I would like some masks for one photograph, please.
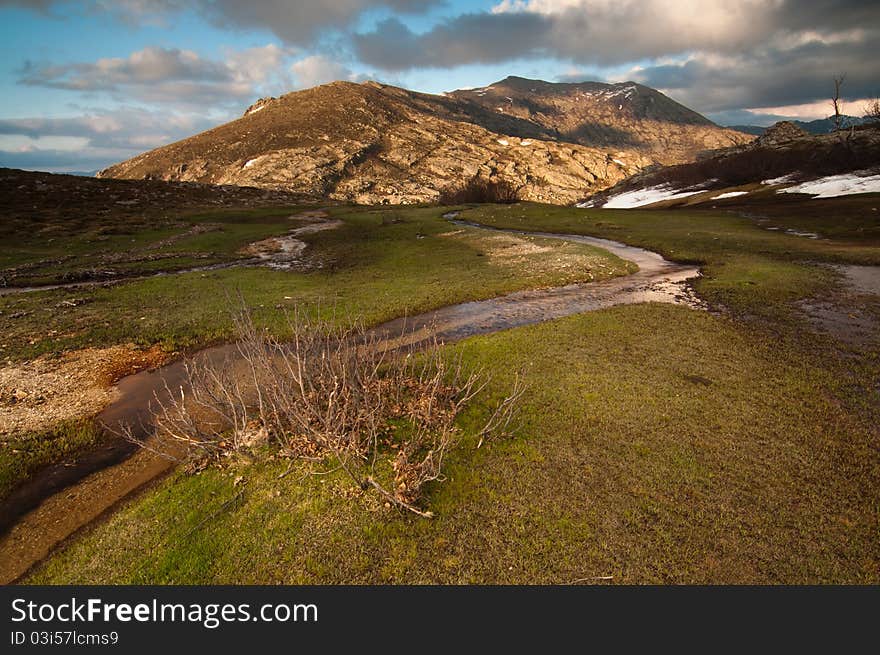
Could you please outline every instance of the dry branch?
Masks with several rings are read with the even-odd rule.
[[[458,417],[484,389],[488,381],[480,371],[466,370],[461,358],[444,356],[436,340],[418,354],[394,352],[357,322],[339,330],[294,311],[287,316],[292,339],[283,343],[255,326],[247,311],[234,317],[239,337],[232,357],[220,363],[197,357],[186,363],[185,384],[156,395],[153,410],[155,433],[148,440],[130,438],[146,448],[170,456],[201,460],[234,452],[259,452],[258,446],[271,445],[293,461],[330,461],[330,470],[343,470],[362,490],[373,489],[395,506],[429,518],[432,514],[417,507],[426,484],[443,480],[443,466],[448,454],[459,442]],[[507,432],[524,389],[521,375],[517,375],[512,392],[494,408],[479,436],[479,446],[490,436]],[[292,464],[279,478],[292,471]]]

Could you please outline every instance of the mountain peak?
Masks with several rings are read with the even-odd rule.
[[[697,152],[744,142],[746,136],[720,128],[656,91],[643,87],[597,83],[561,84],[512,76],[483,89],[455,91],[441,96],[420,93],[372,81],[363,83],[339,81],[255,102],[242,118],[103,170],[101,177],[143,178],[263,187],[362,203],[431,202],[444,190],[476,176],[505,179],[517,188],[522,199],[563,204],[572,202],[653,164],[691,161]]]
[[[586,145],[611,145],[623,142],[636,146],[635,140],[624,136],[641,130],[636,124],[648,122],[657,127],[664,124],[668,128],[674,125],[715,126],[710,120],[680,104],[658,91],[631,81],[612,83],[590,81],[576,82],[549,82],[511,76],[485,87],[451,92],[450,96],[482,106],[486,109],[534,122],[559,133],[563,139]]]

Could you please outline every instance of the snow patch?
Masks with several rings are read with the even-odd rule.
[[[821,178],[776,191],[779,193],[800,193],[811,194],[818,198],[827,198],[864,193],[880,193],[880,174],[870,175],[860,175],[856,173],[849,173]]]
[[[506,139],[497,139],[497,143],[503,146],[507,146],[509,145],[509,141]]]
[[[262,157],[258,157],[247,161],[242,167],[246,169],[251,167]]]
[[[736,197],[743,195],[747,195],[749,193],[745,191],[734,191],[732,192],[723,193],[717,196],[710,198],[712,200],[717,200]]]
[[[528,146],[532,145],[533,141],[529,139],[525,139],[520,141],[520,145],[523,146]]]
[[[774,178],[761,181],[761,185],[773,185],[784,184],[790,182],[793,174],[789,174],[776,178]]]
[[[792,229],[786,229],[784,233],[791,235],[813,239],[819,239],[819,235],[817,233],[809,232],[799,231]]]
[[[632,208],[652,204],[657,202],[682,198],[704,192],[702,190],[690,191],[678,191],[664,184],[619,194],[608,199],[602,208],[611,209],[615,209]]]

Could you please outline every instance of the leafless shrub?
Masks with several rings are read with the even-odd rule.
[[[358,324],[340,331],[295,312],[288,317],[292,339],[283,343],[256,327],[247,312],[235,319],[239,337],[234,356],[218,363],[197,359],[188,362],[185,382],[178,390],[156,397],[154,413],[155,434],[147,439],[133,441],[167,456],[202,460],[235,452],[246,454],[256,452],[261,444],[273,446],[291,460],[332,460],[332,467],[344,470],[362,490],[374,489],[389,502],[423,516],[432,515],[417,506],[426,483],[442,480],[444,460],[460,439],[456,419],[485,387],[488,379],[481,371],[467,371],[460,358],[450,361],[435,343],[418,353],[403,354],[390,350]],[[498,404],[479,435],[479,442],[508,431],[525,387],[519,375],[510,394]]]
[[[506,204],[518,202],[519,198],[517,188],[510,182],[504,179],[498,178],[492,180],[478,176],[475,176],[463,184],[450,186],[440,194],[439,203],[443,205],[451,205],[475,203],[497,203]]]
[[[874,124],[880,123],[880,98],[875,98],[867,103],[864,109],[864,118],[868,120],[869,123]]]

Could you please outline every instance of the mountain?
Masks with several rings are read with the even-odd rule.
[[[794,122],[783,121],[765,130],[763,134],[750,143],[715,151],[690,163],[656,168],[633,176],[582,201],[578,206],[613,208],[689,206],[737,203],[784,198],[776,194],[805,194],[824,198],[866,193],[880,193],[880,124],[866,124],[830,134],[811,134]]]
[[[703,116],[674,101],[658,91],[633,82],[610,84],[594,82],[570,83],[553,83],[516,77],[509,77],[486,88],[456,91],[448,95],[496,113],[521,119],[528,124],[540,126],[548,138],[594,147],[629,148],[648,155],[655,163],[670,164],[693,159],[699,152],[739,144],[749,140],[741,135],[719,127]]]
[[[743,133],[758,136],[762,135],[768,128],[767,127],[752,125],[732,125],[727,128]]]
[[[702,150],[745,143],[752,137],[719,127],[654,90],[634,84],[557,84],[509,77],[484,89],[455,91],[438,97],[376,83],[336,82],[259,101],[250,107],[241,118],[190,138],[154,150],[99,172],[99,177],[153,179],[263,187],[367,204],[433,202],[444,189],[462,184],[474,176],[505,179],[517,187],[522,199],[563,204],[571,203],[592,190],[602,189],[650,165],[690,161]]]
[[[818,135],[823,134],[828,134],[834,131],[836,127],[833,116],[827,118],[808,121],[793,120],[792,123],[810,134]],[[767,127],[744,125],[729,126],[729,129],[757,136],[762,135],[768,128]],[[841,115],[841,125],[846,128],[862,125],[868,123],[870,119],[846,115]]]

